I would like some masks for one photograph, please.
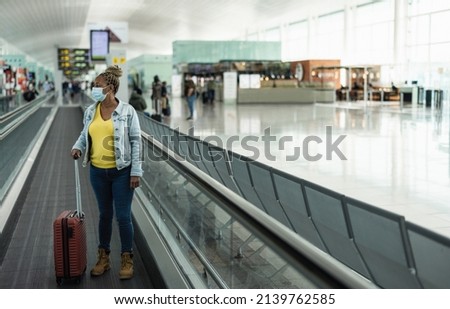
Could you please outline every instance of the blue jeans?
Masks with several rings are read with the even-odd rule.
[[[190,115],[189,116],[189,117],[193,117],[194,111],[194,107],[196,99],[196,96],[194,95],[187,97],[187,101]]]
[[[110,244],[112,233],[112,223],[115,210],[121,242],[121,252],[132,252],[132,245],[134,232],[131,215],[131,206],[134,190],[130,188],[130,176],[131,166],[120,170],[115,168],[103,169],[91,165],[90,170],[90,180],[97,199],[99,211],[99,224],[98,228],[99,236],[99,245],[98,247],[110,252]]]

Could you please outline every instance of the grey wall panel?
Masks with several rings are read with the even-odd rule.
[[[277,197],[279,201],[286,213],[293,227],[294,231],[317,247],[326,252],[327,251],[310,217],[305,201],[301,185],[301,180],[291,175],[279,171],[273,170],[273,176]]]
[[[235,181],[245,199],[267,213],[267,211],[264,207],[256,193],[253,187],[248,169],[247,162],[252,160],[231,152],[229,152],[230,164]]]
[[[188,136],[184,134],[180,133],[176,136],[178,136],[178,143],[180,155],[186,159],[189,162],[195,166],[198,167],[196,161],[192,160],[192,155],[191,157],[190,152],[188,140]]]
[[[173,130],[171,137],[170,145],[171,144],[173,144],[173,146],[172,150],[178,155],[184,157],[181,153],[180,151],[179,136],[179,131],[175,130]]]
[[[152,133],[152,134],[156,140],[161,141],[161,137],[160,124],[157,122],[153,120],[149,120],[151,121]]]
[[[189,154],[191,159],[191,161],[195,163],[197,167],[205,173],[211,176],[208,170],[205,166],[202,160],[200,152],[197,144],[201,142],[201,141],[187,134],[186,138],[189,150]]]
[[[166,126],[168,125],[160,124],[161,139],[160,141],[164,146],[169,147],[169,143],[170,139],[171,131],[170,127]]]
[[[305,181],[304,186],[308,205],[311,212],[312,219],[320,234],[328,250],[331,255],[367,278],[371,279],[370,274],[359,253],[350,235],[342,201],[343,196],[330,190]]]
[[[274,186],[271,175],[270,169],[271,168],[267,166],[255,161],[248,163],[250,173],[254,188],[269,215],[276,219],[290,229],[293,229],[292,225],[287,217],[286,213],[282,207],[278,202],[274,188]]]
[[[370,271],[376,284],[384,288],[422,288],[413,273],[412,258],[408,254],[411,250],[406,247],[410,245],[406,240],[405,222],[403,216],[382,210],[350,198],[345,198],[353,234],[354,240]]]
[[[209,175],[212,177],[217,181],[222,184],[224,184],[214,165],[213,160],[209,152],[209,147],[207,142],[203,141],[199,141],[197,144],[201,158],[202,162],[207,170],[208,170]]]
[[[229,159],[226,150],[210,144],[209,147],[211,158],[213,161],[214,166],[216,170],[220,176],[224,185],[229,189],[240,195],[241,195],[239,190],[234,181],[233,176],[231,173],[231,168],[229,165]]]
[[[411,246],[418,277],[424,288],[441,288],[450,289],[450,239],[409,222],[406,222],[407,230]]]

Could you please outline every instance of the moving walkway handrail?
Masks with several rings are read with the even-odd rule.
[[[53,93],[40,97],[27,104],[20,107],[0,117],[0,140],[2,140],[12,132],[16,128],[38,109],[46,102],[53,97]],[[4,121],[5,122],[9,120],[12,121],[3,126]],[[22,113],[19,115],[17,114]]]
[[[46,95],[42,96],[42,95],[37,97],[33,100],[29,102],[26,102],[18,103],[19,106],[12,109],[8,112],[4,114],[0,115],[0,124],[6,121],[12,117],[13,117],[24,109],[28,108],[34,103],[38,102],[44,98],[46,97]],[[16,99],[18,95],[9,95],[11,96],[6,96],[0,97],[0,100],[11,99]]]
[[[308,242],[288,228],[262,211],[258,209],[251,203],[217,182],[185,160],[151,136],[143,132],[143,136],[147,139],[156,147],[163,151],[169,160],[188,175],[195,179],[208,192],[222,200],[229,207],[227,210],[250,226],[252,231],[257,233],[257,236],[265,242],[269,244],[293,266],[306,276],[319,287],[330,288],[379,288],[377,286],[356,272]]]

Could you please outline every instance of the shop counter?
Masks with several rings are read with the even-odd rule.
[[[322,102],[331,103],[335,101],[335,90],[333,89],[298,88],[283,88],[270,88],[248,89],[238,89],[238,97],[237,102],[240,103],[309,103]]]

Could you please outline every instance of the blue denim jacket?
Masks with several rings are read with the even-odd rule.
[[[114,141],[116,165],[117,169],[122,169],[131,165],[131,176],[143,176],[141,156],[142,158],[141,130],[137,113],[131,105],[120,100],[118,106],[112,114],[114,133]],[[91,140],[88,131],[90,125],[94,118],[96,108],[100,101],[91,105],[85,110],[83,122],[84,126],[79,137],[74,145],[71,149],[79,149],[84,155],[83,166],[86,166],[91,157],[89,155],[90,151],[89,144]]]

